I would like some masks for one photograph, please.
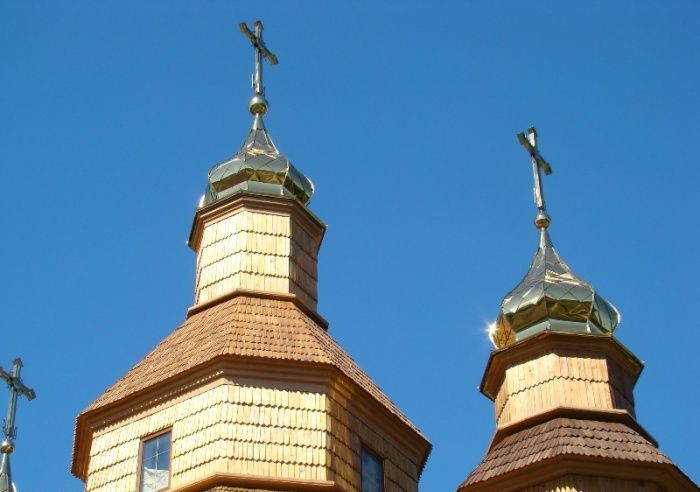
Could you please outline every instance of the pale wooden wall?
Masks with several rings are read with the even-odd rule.
[[[277,293],[292,293],[297,295],[306,305],[315,310],[317,301],[317,252],[320,244],[293,218],[285,214],[242,209],[229,216],[216,219],[204,226],[201,244],[197,255],[195,305],[203,303],[221,296],[238,288],[242,288]]]
[[[332,480],[349,492],[360,492],[360,450],[363,442],[384,459],[386,492],[414,492],[418,490],[419,456],[412,454],[388,435],[382,424],[368,423],[370,419],[354,406],[352,397],[335,389],[297,390],[259,383],[236,384],[223,379],[219,385],[131,417],[125,421],[115,422],[95,433],[92,443],[85,492],[129,492],[137,490],[140,446],[143,438],[167,428],[172,428],[172,453],[171,486],[178,487],[219,472],[287,479]]]
[[[506,370],[504,380],[495,399],[496,420],[500,426],[558,406],[563,406],[596,409],[626,409],[634,416],[634,408],[632,392],[633,382],[621,369],[618,364],[601,353],[563,353],[545,353],[525,361],[513,364]]]
[[[655,483],[643,481],[614,479],[608,478],[577,475],[568,475],[552,480],[540,485],[523,489],[522,492],[665,492],[665,490]]]
[[[135,416],[124,422],[117,422],[95,434],[92,444],[85,492],[129,492],[137,489],[139,463],[138,456],[142,438],[172,426],[172,455],[171,486],[175,487],[204,477],[215,472],[227,472],[279,478],[297,478],[309,480],[324,480],[328,479],[327,410],[327,399],[324,393],[226,384],[222,384],[204,392],[165,406],[154,412]]]

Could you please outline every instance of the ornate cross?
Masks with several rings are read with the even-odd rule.
[[[7,372],[0,366],[0,377],[7,382],[10,392],[10,397],[8,407],[7,416],[4,422],[3,430],[5,439],[0,448],[3,453],[12,452],[12,449],[8,450],[5,449],[7,442],[13,449],[13,441],[16,436],[16,429],[14,425],[18,396],[23,395],[30,401],[36,397],[35,391],[24,385],[20,376],[21,368],[24,366],[20,358],[13,360],[13,367],[10,373]]]
[[[532,168],[534,181],[534,200],[539,212],[536,224],[539,227],[543,226],[546,228],[550,220],[546,212],[546,207],[542,183],[541,170],[548,176],[552,173],[551,165],[541,156],[537,144],[537,132],[534,126],[529,128],[527,137],[523,131],[517,134],[518,141],[524,147],[531,157]]]
[[[0,451],[2,454],[2,459],[0,462],[0,492],[11,491],[15,490],[10,477],[9,455],[14,451],[14,440],[16,436],[17,430],[15,426],[15,419],[18,397],[23,394],[28,400],[33,400],[36,396],[34,390],[26,386],[23,382],[20,376],[21,369],[23,365],[22,360],[18,358],[13,361],[12,370],[8,373],[0,366],[0,376],[8,385],[10,392],[10,396],[6,418],[3,427],[4,439],[0,445]]]
[[[271,52],[267,48],[263,40],[263,24],[257,19],[254,23],[254,31],[250,30],[245,22],[239,24],[240,30],[251,42],[255,51],[255,70],[253,75],[252,84],[255,94],[250,104],[250,110],[255,114],[265,114],[268,104],[264,97],[265,91],[263,80],[263,59],[267,59],[270,64],[275,65],[278,63],[277,57]]]

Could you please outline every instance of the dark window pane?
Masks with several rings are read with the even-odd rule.
[[[151,439],[147,441],[144,441],[143,446],[143,455],[144,459],[151,458],[155,456],[157,447],[157,439]]]
[[[375,455],[365,449],[362,449],[361,456],[362,484],[362,492],[383,492],[383,470],[382,461]]]
[[[169,468],[170,454],[168,450],[166,450],[166,451],[157,455],[156,466],[157,469],[162,470],[168,470]]]
[[[157,438],[158,440],[159,452],[168,453],[169,453],[171,444],[171,433],[167,433],[162,435]]]

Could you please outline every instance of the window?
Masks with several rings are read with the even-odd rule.
[[[141,453],[141,477],[140,492],[155,492],[167,489],[169,485],[170,478],[171,432],[169,431],[143,441]]]
[[[382,461],[379,457],[363,447],[361,451],[361,472],[362,484],[361,488],[362,492],[383,492],[384,488],[383,466]]]

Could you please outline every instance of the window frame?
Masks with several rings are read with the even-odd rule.
[[[363,483],[363,462],[362,457],[363,453],[367,453],[377,459],[380,465],[381,469],[381,488],[380,492],[386,492],[386,484],[385,463],[386,459],[384,455],[376,451],[373,447],[368,445],[364,442],[361,442],[360,449],[360,484],[361,492],[367,492],[362,489]]]
[[[157,492],[170,490],[171,486],[172,474],[172,427],[168,427],[141,437],[140,440],[138,458],[137,487],[136,491],[141,492],[143,484],[142,481],[143,480],[144,458],[144,446],[146,442],[166,434],[170,433],[170,446],[168,456],[168,462],[169,466],[168,471],[168,483],[166,487],[158,490]]]

